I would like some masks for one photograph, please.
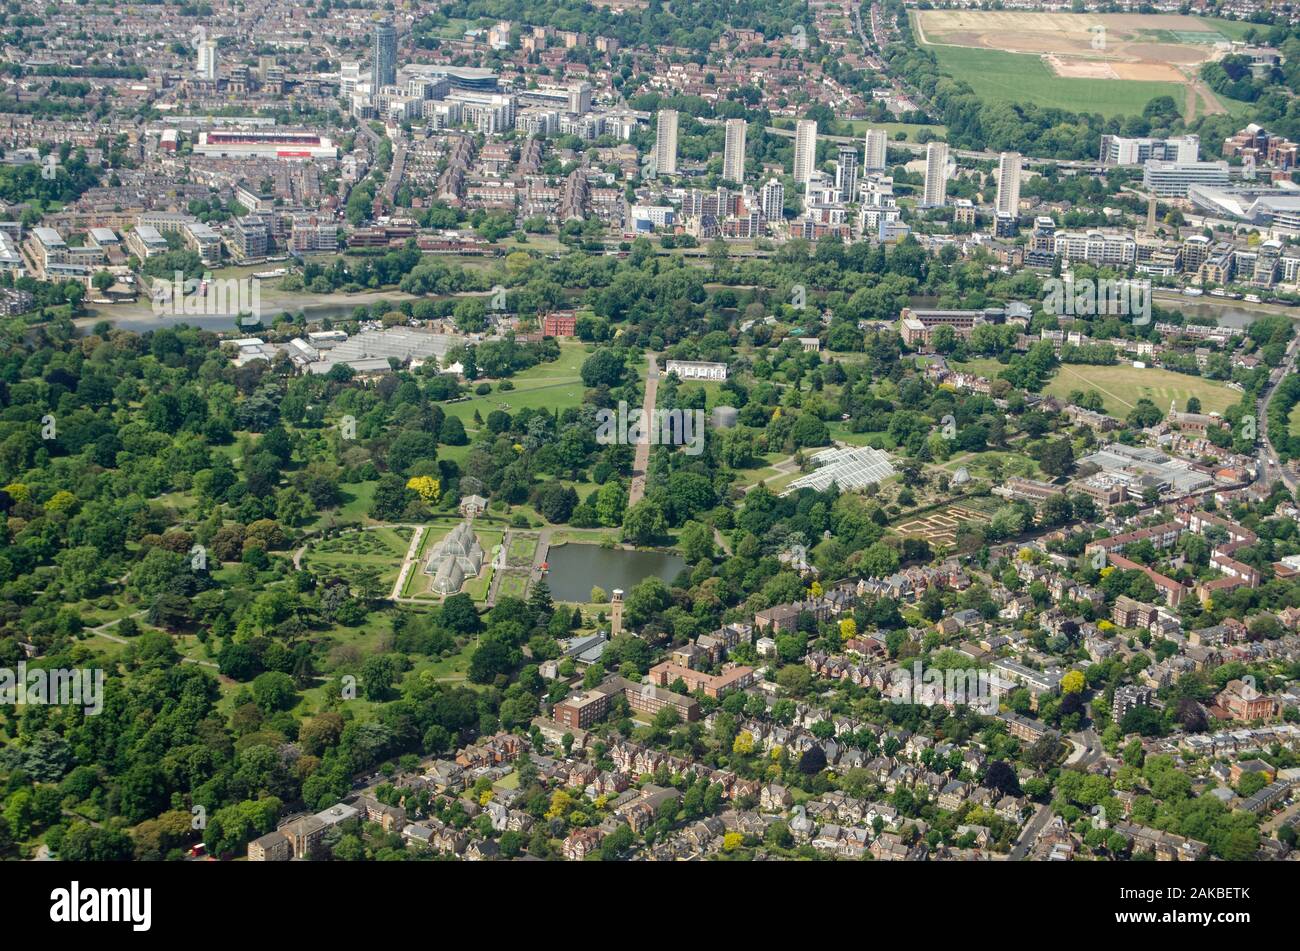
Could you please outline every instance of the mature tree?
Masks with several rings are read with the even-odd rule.
[[[648,545],[663,537],[667,531],[667,523],[661,506],[653,499],[646,497],[627,510],[623,519],[623,535],[624,539],[640,545]]]

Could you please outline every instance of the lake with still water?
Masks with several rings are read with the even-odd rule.
[[[554,600],[584,603],[588,601],[592,587],[597,585],[609,593],[617,587],[628,592],[647,577],[656,576],[669,583],[687,566],[684,559],[670,552],[612,549],[595,545],[570,543],[550,548],[547,556],[549,571],[546,580]]]

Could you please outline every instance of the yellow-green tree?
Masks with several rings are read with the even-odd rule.
[[[76,505],[77,499],[72,493],[66,490],[59,490],[44,505],[45,510],[49,512],[62,512],[67,511]]]
[[[416,492],[424,502],[431,504],[436,503],[440,496],[440,480],[427,475],[411,477],[407,483],[407,488]]]
[[[564,790],[555,790],[552,796],[550,809],[545,814],[547,819],[565,818],[574,806],[574,801],[572,796]]]
[[[1085,681],[1084,674],[1078,670],[1071,670],[1062,677],[1061,684],[1062,693],[1074,693],[1079,692],[1083,689]]]

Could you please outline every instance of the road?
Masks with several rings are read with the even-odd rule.
[[[1009,854],[1009,860],[1016,861],[1023,860],[1045,826],[1050,820],[1053,814],[1051,806],[1041,805],[1022,830]],[[1099,737],[1093,729],[1089,727],[1077,733],[1069,734],[1068,738],[1082,754],[1069,765],[1080,769],[1085,772],[1102,757],[1103,751]]]
[[[503,575],[502,569],[508,565],[508,554],[513,538],[513,530],[506,528],[498,552],[492,563],[493,573],[485,601],[485,605],[489,608],[494,607],[498,596],[498,591]]]
[[[1257,422],[1259,438],[1258,460],[1260,469],[1259,476],[1266,486],[1276,481],[1282,481],[1290,492],[1295,493],[1299,481],[1288,469],[1274,464],[1273,460],[1277,458],[1277,453],[1270,440],[1268,430],[1268,406],[1281,380],[1295,372],[1297,357],[1300,353],[1300,334],[1290,342],[1284,362],[1270,374],[1268,385],[1257,405]]]
[[[1089,727],[1076,733],[1068,734],[1068,739],[1075,744],[1077,750],[1083,750],[1082,754],[1069,765],[1076,765],[1085,770],[1099,760],[1103,754],[1100,738],[1093,728]]]
[[[1285,824],[1294,824],[1293,820],[1300,816],[1300,799],[1285,808],[1275,816],[1262,824],[1261,829],[1266,835],[1274,832]]]
[[[1010,861],[1019,861],[1023,859],[1034,842],[1052,816],[1052,809],[1046,805],[1040,805],[1017,839],[1008,856]]]
[[[651,427],[647,426],[636,446],[631,486],[629,492],[628,505],[629,509],[644,497],[651,444]],[[650,352],[647,356],[647,375],[644,400],[644,412],[652,412],[657,404],[657,388],[659,377],[659,370],[656,355]]]
[[[404,139],[400,139],[393,143],[393,157],[389,173],[383,187],[382,195],[389,207],[395,207],[395,198],[403,176],[407,152],[407,145]]]

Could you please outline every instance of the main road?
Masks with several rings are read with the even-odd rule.
[[[1272,371],[1264,393],[1257,403],[1257,421],[1259,444],[1257,455],[1260,478],[1267,486],[1280,479],[1293,494],[1300,482],[1291,471],[1279,465],[1277,453],[1270,440],[1268,429],[1268,407],[1279,383],[1286,377],[1296,372],[1296,361],[1300,351],[1300,333],[1290,342],[1282,365]]]

